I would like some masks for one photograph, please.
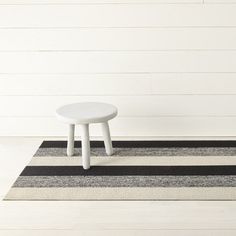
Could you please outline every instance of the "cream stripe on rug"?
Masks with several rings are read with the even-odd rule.
[[[9,192],[5,198],[5,200],[236,200],[236,188],[220,188],[216,187],[206,188],[197,188],[191,187],[193,188],[12,188]]]
[[[93,156],[95,157],[91,157],[91,165],[101,166],[130,165],[142,165],[140,166],[148,165],[146,166],[153,165],[177,165],[175,166],[182,165],[236,165],[236,156],[177,156],[171,156],[173,157],[165,156],[143,156],[135,157],[137,156],[117,157],[111,157],[103,156],[99,157]],[[67,157],[63,156],[59,157],[41,156],[43,157],[33,157],[28,166],[54,166],[52,165],[59,166],[69,165],[72,166],[81,166],[81,157]]]

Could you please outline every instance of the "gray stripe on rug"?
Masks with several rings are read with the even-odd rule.
[[[20,176],[14,184],[13,187],[31,187],[35,188],[46,187],[62,187],[60,188],[69,187],[236,187],[236,176]]]

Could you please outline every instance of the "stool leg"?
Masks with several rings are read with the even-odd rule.
[[[112,141],[111,140],[109,127],[108,122],[105,122],[101,124],[102,126],[102,132],[103,134],[105,147],[107,155],[112,155],[113,153]]]
[[[74,134],[75,126],[74,124],[70,124],[69,127],[69,132],[67,146],[67,155],[69,156],[73,156],[74,152]]]
[[[82,150],[82,160],[83,168],[85,169],[89,169],[90,167],[90,148],[89,131],[89,126],[88,124],[84,124],[82,125],[81,126],[81,134]]]

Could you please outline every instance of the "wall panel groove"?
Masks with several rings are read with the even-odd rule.
[[[95,4],[187,4],[198,3],[202,3],[202,0],[1,0],[0,5],[62,5],[60,4],[67,5],[73,5],[90,4],[88,5]]]

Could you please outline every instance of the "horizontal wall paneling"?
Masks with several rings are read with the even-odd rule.
[[[14,6],[10,5],[6,6],[0,6],[0,28],[31,27],[37,28],[46,27],[130,27],[207,27],[212,26],[216,27],[223,26],[236,26],[236,4],[149,4],[137,4],[133,5],[125,4],[118,5],[114,4],[106,5],[103,4],[99,5],[94,5],[22,5]]]
[[[187,50],[229,50],[236,49],[236,28],[153,28],[112,28],[108,29],[100,28],[96,29],[90,28],[80,28],[78,29],[0,29],[0,51],[28,51],[53,50],[58,51],[69,50],[74,51],[79,50],[86,51],[109,50],[113,50],[117,51],[122,50],[126,50],[130,51],[135,50]]]
[[[102,95],[125,95],[129,96],[138,95],[228,95],[232,94],[236,95],[236,73],[157,73],[155,74],[147,73],[139,74],[0,74],[0,96],[4,96],[8,95],[13,96],[21,96],[26,95],[37,96],[61,96],[79,96],[85,95],[89,96]]]
[[[62,104],[84,101],[98,101],[112,103],[119,107],[119,116],[111,122],[112,135],[118,137],[194,137],[215,136],[229,137],[236,136],[236,110],[234,106],[236,98],[236,1],[229,0],[103,0],[0,0],[0,107],[0,136],[8,135],[13,136],[23,135],[30,136],[63,136],[67,134],[67,127],[56,120],[55,109]],[[91,126],[91,136],[101,136],[101,131],[99,126]]]
[[[23,52],[19,53],[13,52],[12,53],[4,52],[0,52],[0,62],[1,66],[0,73],[83,73],[132,73],[137,72],[141,73],[148,72],[236,72],[236,51],[216,51],[212,52],[206,51],[187,51],[143,52],[127,52],[118,51],[114,52],[46,52],[42,53],[38,52]]]
[[[0,106],[5,108],[0,110],[0,116],[17,117],[55,117],[55,111],[58,107],[69,103],[84,102],[91,102],[95,101],[116,104],[119,110],[119,117],[147,117],[170,116],[236,116],[236,110],[232,106],[232,102],[236,99],[236,95],[214,96],[195,96],[187,95],[171,96],[158,95],[154,96],[65,96],[67,97],[59,96],[44,96],[40,97],[36,96],[5,96],[0,98]]]
[[[35,96],[40,95],[40,96],[45,95],[55,96],[64,95],[68,96],[69,95],[129,95],[146,95],[151,93],[151,74],[13,74],[0,74],[0,96],[9,95],[31,95]]]
[[[165,137],[186,137],[198,137],[200,138],[206,136],[222,136],[222,138],[226,137],[235,136],[236,122],[236,117],[170,117],[147,118],[119,118],[115,119],[110,122],[111,132],[112,136],[121,137],[136,137],[140,139],[147,137],[161,137],[165,140]],[[29,136],[66,136],[68,127],[64,124],[60,123],[54,118],[14,118],[0,118],[0,132],[2,136],[8,135],[11,136],[20,136],[24,135]],[[91,125],[91,136],[101,136],[101,128],[97,125]],[[80,135],[79,129],[75,132]]]

